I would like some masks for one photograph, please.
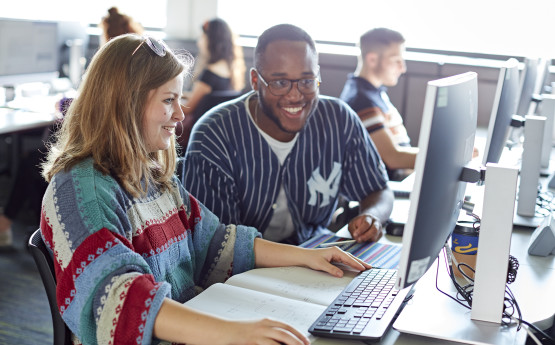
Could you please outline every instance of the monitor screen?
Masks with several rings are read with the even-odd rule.
[[[57,77],[58,73],[58,55],[57,22],[23,20],[0,18],[0,86],[5,85],[11,86],[29,82],[48,82]]]
[[[414,176],[414,188],[410,196],[410,204],[407,222],[404,229],[403,242],[397,279],[397,288],[404,288],[416,282],[428,269],[433,263],[454,229],[463,204],[465,183],[460,181],[462,170],[470,161],[472,157],[477,120],[477,74],[472,71],[463,74],[428,82],[419,140],[419,152],[416,159]]]
[[[530,108],[532,101],[532,96],[537,92],[536,88],[538,77],[539,59],[535,58],[526,58],[524,62],[524,67],[520,78],[519,95],[519,99],[516,113],[521,116],[529,115]]]
[[[518,61],[515,59],[509,59],[500,69],[494,101],[489,123],[487,138],[483,159],[484,166],[489,162],[498,163],[508,138],[511,120],[516,111],[518,99],[519,86]]]

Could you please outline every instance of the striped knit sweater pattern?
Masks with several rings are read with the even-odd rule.
[[[197,291],[216,282],[224,282],[229,276],[254,268],[254,238],[261,235],[253,228],[221,224],[217,217],[187,192],[175,178],[172,190],[161,191],[151,185],[145,197],[133,198],[112,177],[103,175],[93,167],[93,159],[87,159],[73,167],[70,171],[56,174],[49,185],[43,200],[41,223],[41,232],[46,244],[53,251],[57,283],[57,300],[61,316],[73,333],[75,343],[92,344],[143,344],[160,343],[153,336],[154,321],[165,296],[183,303],[196,295]]]

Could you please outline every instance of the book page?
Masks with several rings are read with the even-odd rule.
[[[192,299],[184,303],[184,305],[199,311],[218,317],[230,320],[259,320],[263,318],[271,318],[289,324],[304,334],[309,336],[308,329],[318,317],[326,308],[323,306],[286,298],[257,291],[242,288],[226,284],[216,283]]]
[[[353,271],[344,271],[344,276],[340,278],[335,277],[327,273],[303,267],[290,266],[288,267],[264,268],[255,269],[233,276],[227,280],[226,284],[232,285],[258,291],[311,303],[315,303],[327,307],[339,294],[358,273]]]

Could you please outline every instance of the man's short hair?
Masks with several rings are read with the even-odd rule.
[[[361,55],[364,56],[370,52],[380,52],[394,43],[401,44],[405,42],[405,40],[401,33],[387,28],[375,28],[364,33],[360,38],[360,43]]]
[[[306,31],[296,26],[289,24],[278,24],[266,30],[259,36],[257,44],[254,51],[254,66],[259,70],[259,63],[269,44],[275,41],[281,40],[298,41],[305,41],[316,55],[316,51],[315,42]]]

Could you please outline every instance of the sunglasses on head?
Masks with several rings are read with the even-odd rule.
[[[132,53],[132,56],[136,53],[141,46],[146,42],[147,45],[151,50],[153,52],[157,55],[161,57],[165,56],[167,51],[165,46],[163,42],[154,38],[147,36],[145,36],[143,40]]]

